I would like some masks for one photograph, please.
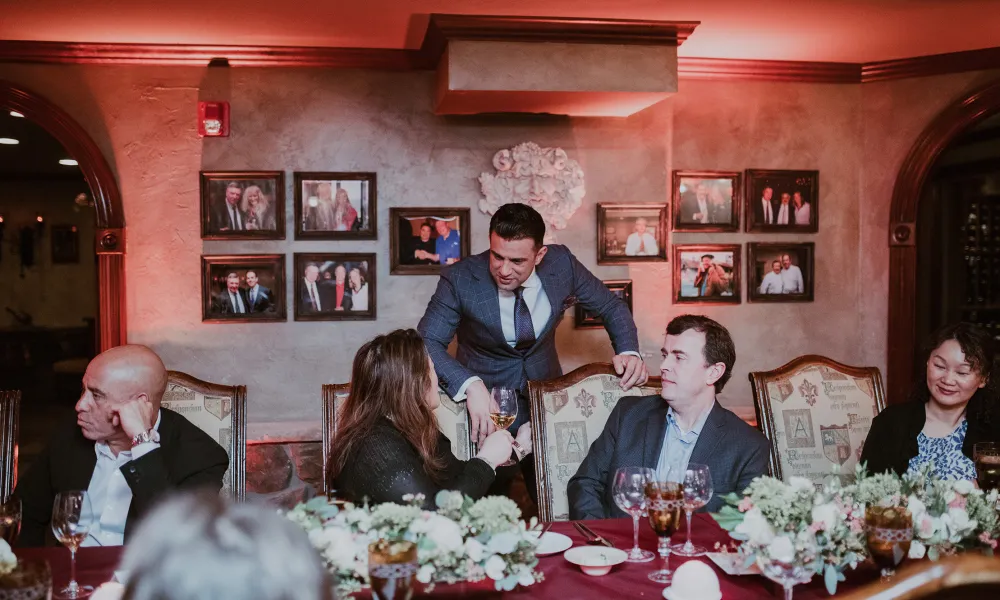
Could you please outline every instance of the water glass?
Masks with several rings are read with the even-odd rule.
[[[691,540],[692,516],[693,512],[704,506],[711,500],[714,490],[709,467],[703,464],[689,463],[685,471],[684,482],[684,506],[686,514],[687,538],[685,543],[675,545],[671,548],[672,552],[680,556],[689,557],[703,556],[707,553],[707,549],[701,546],[694,545]]]
[[[652,469],[641,467],[623,467],[618,469],[615,475],[612,492],[615,502],[620,509],[631,516],[633,520],[634,545],[628,556],[627,561],[640,563],[652,561],[655,557],[654,553],[640,548],[638,542],[638,530],[639,518],[647,509],[646,485],[655,479]]]

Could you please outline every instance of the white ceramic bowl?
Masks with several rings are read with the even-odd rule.
[[[625,562],[628,556],[626,552],[618,549],[607,547],[603,546],[577,546],[566,551],[563,556],[570,562],[579,566],[584,573],[593,576],[601,576],[609,573],[614,566]]]

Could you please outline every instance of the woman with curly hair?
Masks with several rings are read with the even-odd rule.
[[[995,351],[993,338],[981,328],[971,323],[962,322],[941,328],[931,336],[926,345],[926,368],[916,385],[912,401],[888,407],[874,419],[860,459],[872,473],[891,471],[899,475],[931,465],[938,476],[945,478],[975,480],[976,474],[972,457],[974,445],[980,442],[1000,442],[1000,420],[997,416],[998,386],[994,365]]]
[[[346,189],[342,188],[337,188],[333,208],[334,215],[333,222],[333,230],[340,231],[352,231],[356,222],[358,217],[357,211],[351,203]]]
[[[276,221],[268,199],[259,186],[251,185],[244,191],[240,208],[246,216],[246,230],[276,230]]]

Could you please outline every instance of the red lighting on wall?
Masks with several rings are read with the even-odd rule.
[[[228,137],[229,133],[229,102],[198,102],[198,127],[199,135],[203,137]]]

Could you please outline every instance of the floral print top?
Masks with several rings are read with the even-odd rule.
[[[968,421],[964,420],[948,437],[936,438],[927,436],[921,431],[918,436],[918,454],[909,460],[908,473],[918,472],[923,465],[931,464],[936,475],[944,479],[971,480],[976,478],[975,466],[972,460],[963,454],[962,449],[968,427]]]

